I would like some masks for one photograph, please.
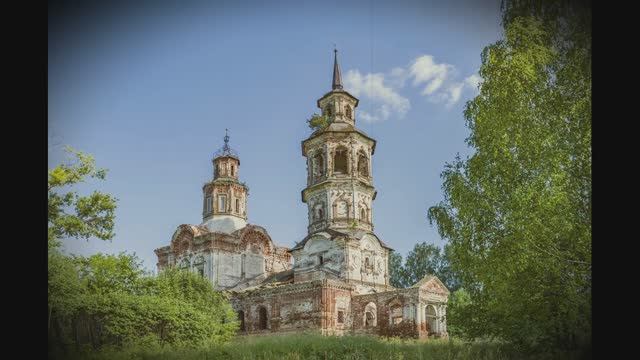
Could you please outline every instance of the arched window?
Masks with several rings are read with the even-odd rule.
[[[182,259],[179,265],[179,268],[184,270],[189,269],[190,265],[188,260],[186,259]]]
[[[212,198],[211,196],[207,196],[205,202],[205,213],[210,213],[212,210]]]
[[[370,261],[369,257],[366,257],[365,260],[365,268],[369,268],[370,266]]]
[[[390,314],[389,318],[392,325],[396,325],[402,323],[403,319],[403,307],[398,304],[394,304],[390,309]]]
[[[235,166],[233,165],[231,165],[231,175],[234,176],[235,176]]]
[[[323,157],[321,153],[319,153],[314,156],[313,160],[313,164],[314,176],[316,180],[324,174],[324,161]]]
[[[245,319],[244,310],[243,312],[242,310],[238,312],[238,319],[240,322],[240,326],[239,330],[241,331],[245,331]]]
[[[344,148],[338,148],[340,149],[336,149],[334,157],[334,170],[333,168],[334,173],[343,174],[347,174],[347,150]]]
[[[259,328],[260,330],[264,330],[268,328],[268,322],[267,311],[265,307],[260,307],[259,312]]]
[[[363,208],[361,208],[360,213],[360,219],[361,221],[365,221],[365,222],[369,220],[367,219],[366,214],[366,210]]]
[[[376,309],[376,305],[372,302],[368,303],[365,308],[364,322],[364,326],[367,327],[375,327],[377,326],[376,315],[377,311]]]
[[[366,155],[362,153],[360,153],[358,157],[358,163],[357,168],[358,166],[358,172],[360,176],[368,177],[368,161]]]
[[[332,116],[332,109],[331,105],[327,105],[325,109],[325,112],[326,116]]]
[[[427,305],[425,311],[425,313],[427,321],[427,327],[428,335],[431,335],[432,333],[436,333],[438,332],[437,325],[437,313],[435,307],[432,305]]]
[[[240,204],[239,199],[236,199],[235,202],[236,213],[239,213],[240,211]]]
[[[353,118],[352,117],[352,111],[350,106],[348,105],[346,105],[345,112],[346,117],[349,119]]]
[[[218,212],[226,212],[226,208],[227,206],[226,199],[227,199],[226,195],[218,195]]]
[[[201,256],[197,256],[194,261],[194,268],[197,274],[203,277],[205,276],[204,265],[205,265],[205,261],[203,257]]]
[[[318,210],[318,219],[320,220],[324,219],[324,213],[322,208],[321,206]]]

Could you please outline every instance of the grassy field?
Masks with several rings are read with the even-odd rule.
[[[106,359],[156,359],[171,360],[220,359],[265,360],[269,359],[286,360],[309,360],[342,359],[362,360],[377,359],[393,360],[428,359],[549,359],[553,358],[570,359],[591,358],[582,356],[565,354],[561,356],[524,355],[516,352],[508,346],[493,342],[478,342],[468,343],[456,340],[436,340],[422,341],[353,336],[333,337],[300,334],[300,335],[253,337],[240,337],[226,345],[204,349],[147,349],[141,348],[113,351],[102,351],[98,353],[89,353],[77,358],[101,360]]]

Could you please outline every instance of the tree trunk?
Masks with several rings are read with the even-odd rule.
[[[76,351],[79,352],[79,342],[78,325],[77,316],[74,316],[72,322],[73,333],[74,337],[75,347]]]
[[[64,341],[64,333],[59,321],[60,320],[56,317],[53,318],[55,336],[54,337],[55,339],[54,344],[57,344],[62,351],[62,353],[66,355],[67,354],[67,350],[66,345]]]

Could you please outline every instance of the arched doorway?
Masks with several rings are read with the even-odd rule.
[[[425,316],[427,321],[428,329],[427,327],[428,334],[429,336],[433,334],[435,334],[439,332],[439,330],[437,326],[437,313],[436,308],[432,305],[427,305],[426,309],[425,310]]]

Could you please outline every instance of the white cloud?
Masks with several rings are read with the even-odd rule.
[[[397,118],[402,118],[410,108],[410,103],[408,99],[397,93],[391,85],[385,84],[385,76],[381,73],[363,75],[357,70],[349,70],[346,74],[344,79],[345,87],[350,92],[357,97],[361,95],[370,99],[374,109],[372,113],[364,111],[359,111],[359,117],[366,122],[373,122],[386,120],[393,116],[397,116]]]
[[[450,74],[455,68],[451,65],[442,63],[440,64],[436,63],[431,55],[424,55],[415,59],[411,64],[408,71],[413,78],[413,87],[425,83],[426,85],[422,92],[422,95],[431,95],[441,87]]]
[[[357,69],[348,71],[344,79],[345,89],[357,97],[361,96],[367,99],[370,106],[369,111],[363,110],[358,111],[358,118],[366,122],[375,122],[387,120],[391,118],[402,119],[411,107],[409,99],[400,94],[400,89],[404,88],[408,79],[414,87],[421,87],[420,95],[424,96],[430,103],[443,104],[449,108],[458,102],[467,89],[476,94],[482,79],[477,74],[473,74],[461,80],[456,80],[458,74],[455,66],[445,63],[437,63],[432,55],[421,55],[404,67],[395,67],[387,73],[371,73],[363,74]]]
[[[473,74],[464,79],[465,85],[469,87],[474,90],[478,90],[479,86],[481,83],[482,79],[479,75],[475,74]]]
[[[447,104],[447,106],[451,106],[457,102],[460,98],[464,84],[465,83],[457,83],[450,85],[448,89],[447,90],[449,97]]]

